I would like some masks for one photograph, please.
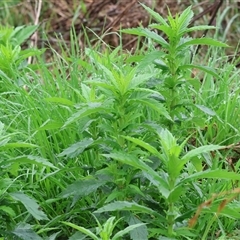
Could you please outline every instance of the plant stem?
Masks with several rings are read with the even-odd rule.
[[[207,239],[207,236],[209,232],[210,228],[211,227],[213,223],[216,219],[217,216],[215,214],[210,221],[208,223],[205,229],[202,239],[203,240]]]

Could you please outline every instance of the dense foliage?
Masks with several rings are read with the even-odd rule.
[[[174,17],[169,13],[167,20],[146,6],[141,5],[155,21],[146,28],[123,29],[121,34],[133,34],[138,36],[144,45],[133,53],[123,51],[121,45],[113,50],[101,41],[94,48],[90,46],[81,52],[77,43],[75,32],[71,32],[71,49],[59,44],[63,52],[58,53],[53,50],[54,62],[46,63],[41,56],[45,50],[21,50],[21,45],[38,27],[1,28],[0,33],[0,165],[1,169],[0,184],[0,229],[1,239],[68,239],[73,240],[87,239],[104,240],[131,239],[135,240],[160,239],[238,239],[240,211],[239,196],[239,172],[238,151],[240,139],[239,128],[239,70],[225,58],[224,52],[228,45],[215,39],[205,37],[197,38],[190,37],[192,32],[215,28],[208,26],[189,26],[193,13],[190,7]],[[200,45],[208,46],[205,57],[196,54],[196,48]],[[28,64],[27,59],[34,56],[37,62]]]

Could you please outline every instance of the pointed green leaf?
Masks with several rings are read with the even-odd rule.
[[[202,146],[195,149],[189,151],[182,157],[181,161],[185,161],[184,162],[189,160],[194,157],[200,155],[200,154],[212,151],[214,151],[225,148],[223,146],[215,145],[205,145],[207,146]]]
[[[11,159],[9,159],[8,162],[12,162],[16,163],[23,164],[27,163],[34,164],[41,166],[45,166],[57,169],[57,167],[56,167],[50,162],[46,159],[38,156],[28,155],[24,155]]]
[[[136,228],[141,227],[145,225],[144,223],[140,223],[132,225],[131,225],[126,228],[125,229],[118,232],[113,236],[112,240],[117,240],[124,235],[133,230]]]
[[[171,26],[161,25],[153,23],[154,24],[150,24],[149,27],[155,29],[159,30],[165,34],[167,34],[165,35],[169,38],[171,38],[174,33],[173,32]]]
[[[108,79],[115,87],[116,88],[120,87],[119,86],[117,81],[114,75],[114,71],[112,71],[103,65],[99,63],[98,65],[103,71],[106,75]],[[114,70],[113,68],[112,70]]]
[[[203,112],[210,116],[216,116],[216,112],[209,108],[205,106],[196,104],[194,105]]]
[[[61,233],[61,229],[60,231],[54,233],[49,236],[46,240],[56,240],[58,235]],[[80,240],[82,239],[77,239]],[[39,232],[38,231],[38,233],[39,233]],[[69,238],[69,240],[70,240],[70,239]]]
[[[142,58],[138,66],[138,69],[142,70],[143,69],[154,62],[154,60],[158,59],[164,56],[165,54],[164,52],[160,51],[153,51]]]
[[[148,229],[146,225],[143,225],[141,228],[137,228],[132,230],[130,233],[130,238],[133,240],[139,240],[139,239],[143,240],[147,240],[149,239],[148,236]],[[134,215],[134,213],[130,213],[129,220],[127,217],[127,221],[129,225],[133,225],[137,224],[142,223],[137,216]]]
[[[151,214],[156,214],[154,213],[156,212],[149,208],[138,204],[134,202],[120,201],[115,201],[115,202],[108,204],[103,207],[102,207],[97,210],[93,212],[95,213],[99,213],[110,212],[114,211],[125,210],[137,212]]]
[[[74,158],[81,154],[83,151],[92,145],[93,142],[94,144],[94,140],[92,139],[86,138],[88,139],[83,139],[82,141],[75,143],[66,149],[58,155],[59,157],[66,156],[69,158]]]
[[[44,124],[39,127],[39,130],[48,130],[59,129],[63,126],[63,122],[51,121],[49,122]]]
[[[226,44],[219,41],[215,40],[211,38],[195,38],[197,39],[193,39],[186,41],[177,48],[178,51],[186,47],[186,46],[197,45],[207,45],[219,47],[228,47],[230,46]]]
[[[86,82],[92,85],[100,88],[101,89],[109,91],[107,90],[109,90],[114,93],[115,92],[118,90],[113,86],[115,85],[111,85],[108,83],[97,81],[88,81]]]
[[[123,163],[127,164],[136,168],[136,169],[140,169],[144,171],[152,171],[152,169],[145,163],[137,158],[136,157],[135,155],[127,154],[129,153],[118,151],[120,152],[116,152],[108,154],[103,154],[103,156],[117,160]]]
[[[171,190],[171,191],[169,195],[168,201],[172,203],[179,201],[179,198],[184,195],[185,189],[183,186],[184,185],[179,185],[175,187]]]
[[[130,82],[128,88],[128,90],[133,89],[134,91],[137,87],[145,82],[147,82],[150,78],[154,76],[156,74],[152,74],[146,73],[148,74],[139,74],[133,77]]]
[[[191,6],[190,6],[184,10],[179,17],[180,18],[175,19],[176,23],[177,21],[178,28],[178,32],[181,36],[182,35],[186,32],[187,28],[187,27],[190,23],[191,19],[192,21],[193,15],[194,15],[192,9],[191,11]]]
[[[31,225],[25,223],[21,223],[14,229],[13,234],[15,235],[21,239],[24,240],[43,240],[42,238],[35,233],[32,229]]]
[[[45,98],[45,101],[49,102],[54,103],[60,104],[68,106],[74,106],[74,102],[71,101],[67,99],[58,97],[52,97],[48,98]]]
[[[81,89],[83,97],[88,101],[90,101],[91,97],[91,88],[85,84],[83,83],[81,83]]]
[[[10,196],[16,200],[21,202],[25,207],[27,210],[35,219],[40,220],[48,220],[48,218],[46,214],[42,211],[40,207],[35,200],[31,198],[27,195],[23,193],[19,192],[14,192],[16,193],[10,193]]]
[[[148,107],[153,110],[154,110],[159,113],[159,114],[172,121],[172,120],[164,105],[153,99],[132,99],[128,102],[132,102],[136,103],[137,102]]]
[[[157,186],[161,194],[166,198],[168,197],[169,191],[168,189],[168,185],[160,175],[156,172],[149,166],[141,160],[135,157],[135,155],[128,154],[125,152],[114,152],[116,153],[104,154],[103,155],[103,156],[112,158],[125,164],[127,164],[131,166],[141,170],[145,172],[149,177],[148,179],[156,186]]]
[[[160,23],[164,25],[168,25],[166,21],[165,21],[163,17],[156,12],[152,10],[152,9],[141,3],[140,4],[152,17]]]
[[[71,237],[70,236],[68,240],[86,240],[86,235],[79,231],[75,232]]]
[[[149,144],[139,139],[133,137],[127,136],[121,136],[124,138],[138,145],[139,146],[140,146],[145,149],[151,153],[156,156],[160,156],[160,155],[157,149],[152,146]]]
[[[219,169],[215,170],[208,170],[200,172],[198,172],[189,176],[182,180],[181,184],[184,184],[186,182],[192,181],[196,179],[209,178],[219,179],[234,180],[240,180],[240,175],[237,173],[233,172],[229,172],[225,170]]]
[[[181,66],[179,66],[179,69],[183,70],[186,69],[191,69],[195,68],[203,71],[217,78],[218,79],[220,78],[219,73],[216,72],[215,69],[214,69],[210,67],[198,65],[192,64],[185,64]]]
[[[39,25],[34,25],[30,26],[22,26],[16,27],[13,31],[11,35],[11,41],[15,43],[14,45],[20,45],[26,40],[38,29]],[[13,41],[14,40],[16,41]]]
[[[154,40],[158,43],[163,47],[167,49],[169,46],[168,42],[162,37],[156,33],[145,28],[140,28],[141,27],[137,28],[127,29],[120,31],[124,33],[131,34],[135,35],[142,36],[153,39]]]
[[[101,232],[100,231],[100,235],[103,239],[106,235],[110,236],[114,229],[117,224],[121,219],[118,219],[114,224],[115,217],[111,217],[103,224],[103,228]],[[101,223],[97,224],[100,225],[100,224]]]
[[[66,198],[73,195],[75,196],[82,197],[86,196],[96,191],[99,187],[100,187],[107,183],[106,182],[105,180],[101,180],[92,178],[85,178],[87,179],[83,179],[79,180],[68,186],[67,187],[60,195],[61,197]]]
[[[8,215],[12,217],[16,217],[16,213],[15,212],[11,207],[3,205],[1,205],[0,208],[0,212],[3,212]]]
[[[33,48],[29,49],[21,50],[19,53],[16,63],[20,65],[22,62],[22,61],[31,56],[39,56],[45,52],[47,50],[45,49],[40,49],[42,50],[36,49],[31,49]],[[30,66],[32,70],[39,69],[39,66],[35,65],[31,65],[33,64],[29,65]]]
[[[99,238],[93,233],[89,230],[83,227],[78,226],[75,224],[68,222],[62,222],[62,223],[75,229],[81,232],[95,240],[102,240]]]
[[[76,121],[80,120],[80,119],[90,115],[96,113],[104,112],[106,108],[102,107],[102,103],[98,103],[96,102],[94,103],[90,103],[86,106],[82,107],[82,109],[81,109],[75,113],[69,118],[67,120],[63,126],[63,128],[67,126],[72,123],[76,122]]]
[[[187,32],[197,31],[206,30],[216,29],[216,27],[207,25],[199,25],[201,26],[196,26],[188,28],[186,31]]]
[[[28,143],[20,142],[16,142],[12,143],[7,143],[2,147],[0,148],[2,149],[6,149],[21,148],[34,148],[38,147],[37,145]],[[1,143],[0,145],[1,147]]]

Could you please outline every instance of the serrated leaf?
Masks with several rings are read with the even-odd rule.
[[[131,231],[135,229],[145,225],[144,223],[140,223],[132,225],[131,225],[126,228],[125,229],[118,232],[113,236],[112,240],[116,240],[120,237],[121,237]]]
[[[157,186],[161,194],[166,198],[167,198],[169,194],[168,185],[160,175],[156,172],[149,166],[145,163],[133,155],[122,152],[118,152],[107,154],[103,154],[103,156],[112,158],[113,159],[117,160],[125,164],[127,164],[131,166],[141,170],[145,172],[150,176],[152,176],[148,179],[156,186]]]
[[[140,4],[152,17],[160,23],[164,25],[168,25],[164,18],[156,12],[150,8],[145,5],[141,3]]]
[[[26,40],[38,29],[39,25],[34,25],[30,26],[22,26],[16,27],[13,31],[11,35],[11,40],[15,40],[15,45],[20,45]]]
[[[147,81],[152,77],[155,75],[153,74],[139,74],[141,75],[137,75],[132,78],[129,85],[129,89],[133,89],[135,90],[138,86]]]
[[[115,202],[108,204],[103,207],[102,207],[97,210],[93,212],[96,213],[100,213],[112,211],[126,210],[143,213],[153,214],[156,212],[151,209],[147,207],[140,205],[134,202],[120,201],[115,201]]]
[[[192,9],[191,11],[191,6],[190,6],[184,10],[179,17],[180,18],[176,18],[175,20],[177,24],[178,32],[181,36],[186,32],[187,28],[187,27],[190,23],[190,22],[193,17],[193,14],[194,16]]]
[[[114,191],[110,193],[105,201],[105,203],[108,203],[113,201],[113,200],[125,197],[125,194],[122,192]]]
[[[114,75],[114,71],[112,71],[103,65],[99,63],[98,65],[101,69],[106,75],[108,79],[115,87],[116,88],[120,87],[119,86],[117,81]]]
[[[234,180],[240,180],[240,175],[237,173],[233,172],[229,172],[225,170],[218,169],[216,170],[208,170],[200,172],[198,172],[189,176],[182,180],[181,184],[184,184],[186,182],[192,181],[196,179],[209,178],[219,179]]]
[[[25,155],[18,157],[8,160],[8,162],[20,163],[21,164],[27,163],[34,164],[42,166],[46,166],[57,169],[57,167],[56,167],[46,159],[41,157],[30,155]]]
[[[162,37],[156,33],[148,29],[139,27],[139,28],[126,29],[121,31],[121,32],[135,35],[142,36],[153,39],[154,40],[162,46],[167,49],[169,46],[168,42]]]
[[[193,39],[186,41],[182,44],[177,47],[177,51],[178,51],[186,47],[186,46],[197,45],[207,45],[219,47],[229,47],[228,45],[222,42],[215,40],[211,38],[196,38],[194,39]]]
[[[73,195],[75,196],[82,197],[86,196],[96,191],[99,187],[104,185],[106,182],[105,180],[101,180],[92,178],[88,179],[89,178],[85,179],[79,180],[68,186],[67,187],[60,195],[61,197],[66,198]]]
[[[93,85],[94,86],[100,87],[101,88],[105,90],[109,90],[113,92],[117,91],[116,90],[116,88],[112,85],[111,85],[108,83],[101,82],[97,81],[88,81],[88,83]]]
[[[48,218],[46,214],[42,211],[40,207],[35,200],[31,198],[27,195],[23,193],[19,192],[14,192],[16,193],[10,193],[10,196],[14,198],[15,200],[19,201],[24,205],[27,210],[35,219],[40,220],[48,220]]]
[[[143,69],[154,62],[154,60],[158,59],[164,56],[165,54],[164,52],[160,51],[153,51],[142,58],[138,66],[138,69],[142,70]]]
[[[179,69],[183,70],[186,69],[193,69],[195,68],[203,71],[217,78],[218,79],[220,78],[219,74],[215,71],[216,70],[210,67],[198,65],[192,64],[185,64],[181,66],[179,66]]]
[[[172,122],[172,120],[164,105],[153,99],[142,99],[136,98],[138,99],[132,99],[128,102],[132,102],[136,103],[137,102],[148,107],[153,110],[154,110],[160,114],[161,115],[162,115],[169,120],[171,120]]]
[[[54,233],[47,238],[46,240],[56,240],[57,236],[61,233],[61,231],[57,231],[59,232]]]
[[[194,105],[203,112],[210,116],[216,116],[216,112],[209,108],[205,106],[196,104]]]
[[[130,235],[131,239],[134,240],[140,240],[138,239],[144,240],[148,240],[148,230],[146,225],[144,225],[140,228],[138,228],[131,230]],[[139,219],[132,214],[131,213],[130,218],[128,221],[128,224],[130,225],[139,224],[137,223],[142,223]]]
[[[80,154],[87,148],[91,146],[94,141],[94,140],[89,138],[87,139],[83,139],[83,140],[72,145],[66,149],[58,155],[59,157],[66,156],[70,158],[74,158],[78,156]]]
[[[187,32],[197,31],[206,30],[216,29],[216,27],[207,25],[199,25],[201,26],[196,26],[188,28],[186,31]]]
[[[86,106],[82,107],[82,109],[73,114],[70,118],[69,117],[63,126],[63,128],[70,124],[75,122],[79,120],[84,117],[88,116],[95,113],[104,112],[106,108],[102,107],[102,103],[90,103]]]
[[[23,240],[44,240],[39,236],[32,230],[31,225],[25,223],[21,223],[14,229],[13,234],[14,234],[18,237],[22,239]]]
[[[83,240],[87,238],[87,235],[85,235],[81,232],[77,231],[79,232],[74,233],[68,240]]]

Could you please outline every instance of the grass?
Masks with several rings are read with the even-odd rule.
[[[198,44],[209,44],[205,59],[198,55],[191,58],[196,46],[191,44],[189,48],[177,48],[183,41],[188,42],[187,26],[192,14],[190,7],[176,19],[169,15],[171,30],[167,31],[168,25],[161,29],[166,31],[168,46],[162,39],[142,30],[125,30],[125,32],[146,36],[142,48],[133,53],[125,52],[121,46],[113,50],[106,45],[103,52],[100,43],[93,48],[90,44],[83,53],[79,49],[74,32],[71,33],[71,48],[61,45],[61,54],[50,47],[54,61],[48,65],[36,51],[29,51],[30,55],[36,56],[36,63],[28,65],[17,64],[22,55],[20,51],[16,62],[9,60],[9,70],[0,67],[1,92],[0,101],[0,164],[1,170],[0,187],[0,229],[1,239],[131,239],[238,239],[240,210],[239,205],[239,157],[238,146],[240,141],[239,126],[239,70],[225,58],[225,44],[215,40],[198,40]],[[157,18],[163,26],[165,21],[146,8],[149,14]],[[164,51],[158,47],[159,44],[165,47]],[[180,32],[177,27],[181,28],[181,37],[176,34]],[[175,23],[177,31],[172,30]]]

